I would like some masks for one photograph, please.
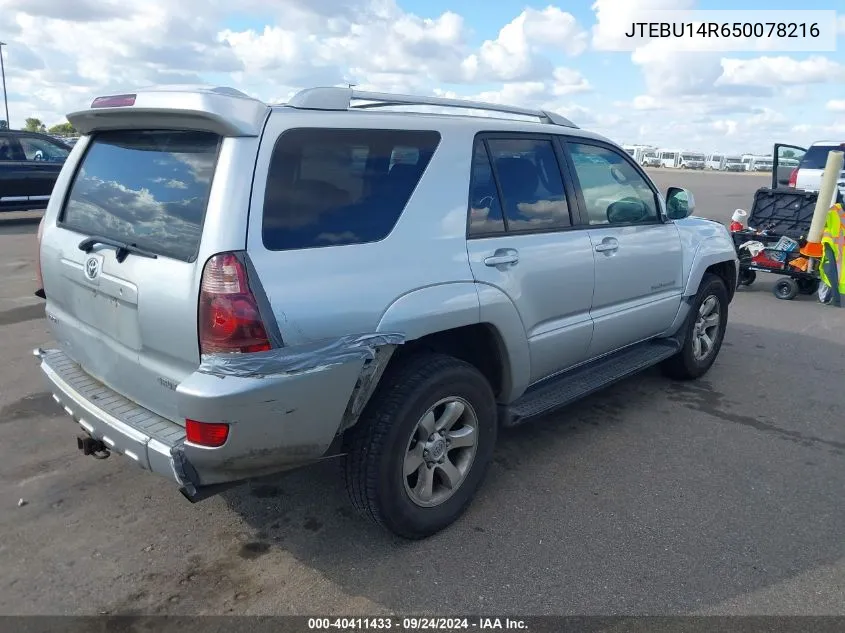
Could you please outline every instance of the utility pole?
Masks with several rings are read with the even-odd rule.
[[[5,75],[5,71],[3,59],[3,47],[7,44],[4,42],[0,42],[0,74],[2,74],[2,81],[4,97],[5,111],[7,128],[11,130],[11,123],[9,119],[8,99],[8,95],[6,87]]]

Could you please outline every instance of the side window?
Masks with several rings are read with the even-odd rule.
[[[655,193],[633,166],[620,154],[614,151],[600,146],[569,142],[568,147],[582,192],[590,225],[627,224],[631,223],[652,222],[658,220],[658,209]]]
[[[23,161],[25,158],[18,142],[15,137],[7,135],[0,135],[0,161]]]
[[[62,162],[66,159],[69,153],[65,148],[41,138],[21,136],[19,139],[21,147],[25,156],[25,160],[30,161]]]
[[[394,227],[430,161],[440,141],[439,133],[432,131],[361,129],[326,129],[304,128],[288,130],[277,141],[271,158],[265,195],[261,237],[268,250],[285,250],[373,242],[384,239]]]
[[[493,175],[490,159],[483,141],[478,140],[475,144],[473,157],[469,207],[469,236],[480,235],[505,231],[501,206],[498,193]]]
[[[510,138],[506,139],[489,139],[488,144],[503,200],[506,228],[508,232],[542,229],[568,228],[572,224],[559,165],[552,142],[545,139],[527,139]]]

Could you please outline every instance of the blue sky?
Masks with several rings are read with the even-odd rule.
[[[579,0],[544,2],[458,0],[241,0],[235,13],[229,0],[151,0],[132,6],[117,0],[99,0],[95,3],[68,3],[64,0],[0,0],[6,24],[0,27],[0,39],[9,43],[6,56],[13,125],[25,116],[36,115],[51,123],[90,101],[90,96],[152,83],[209,82],[234,86],[268,101],[283,100],[300,87],[353,81],[367,88],[429,94],[447,94],[556,109],[584,127],[594,129],[618,141],[689,146],[707,151],[765,151],[775,140],[808,143],[821,137],[845,138],[845,13],[840,9],[838,51],[818,53],[662,52],[652,43],[633,53],[601,50],[601,34],[610,21],[636,8],[672,8],[770,10],[832,10],[832,0],[806,0],[799,5],[781,0]]]

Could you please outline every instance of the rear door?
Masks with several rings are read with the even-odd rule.
[[[212,178],[221,148],[234,141],[209,132],[131,130],[94,133],[71,176],[57,216],[51,215],[42,239],[41,256],[48,318],[58,345],[90,375],[155,413],[181,423],[176,407],[175,387],[197,367],[199,360],[197,329],[197,290],[203,262],[198,258],[209,199],[213,197]],[[92,236],[130,243],[150,252],[152,256],[129,254],[123,259],[114,247],[99,243],[88,253],[79,245]],[[245,228],[239,240],[243,249]]]
[[[678,227],[661,216],[657,191],[638,166],[622,152],[608,144],[585,139],[568,139],[564,145],[577,185],[578,201],[589,224],[588,233],[595,259],[595,284],[590,313],[593,323],[593,335],[588,354],[592,358],[658,335],[671,325],[680,307],[684,285],[683,272],[683,253]]]
[[[772,181],[771,189],[776,189],[780,187],[788,187],[792,173],[797,169],[801,161],[807,152],[806,148],[787,144],[775,143],[773,154]]]
[[[26,162],[26,172],[27,176],[26,189],[30,201],[39,203],[43,205],[49,198],[59,173],[70,152],[68,148],[38,136],[32,135],[19,135],[18,139]]]
[[[578,208],[571,188],[564,185],[561,169],[562,159],[551,136],[490,134],[476,138],[470,194],[470,219],[467,244],[472,272],[477,282],[493,286],[510,298],[520,315],[529,344],[531,363],[531,381],[535,382],[584,361],[593,332],[589,311],[593,293],[594,260],[589,236],[571,215]]]
[[[17,135],[0,132],[0,208],[7,207],[14,207],[18,208],[27,201],[29,194],[29,166],[25,160],[25,156],[17,139]]]

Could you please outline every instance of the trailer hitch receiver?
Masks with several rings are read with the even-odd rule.
[[[95,438],[85,435],[77,436],[78,449],[82,451],[85,456],[90,455],[100,459],[104,459],[110,457],[110,452],[104,442]]]

